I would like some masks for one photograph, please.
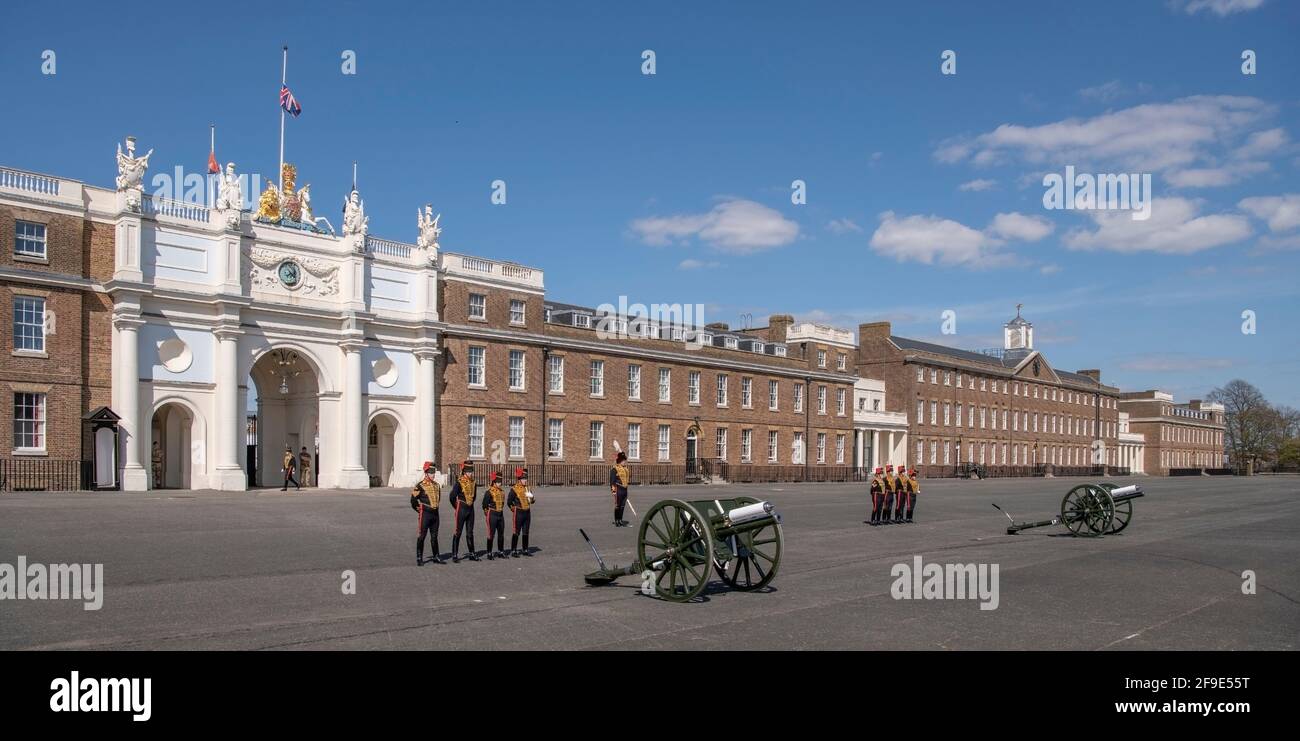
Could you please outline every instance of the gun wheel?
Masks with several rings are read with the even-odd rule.
[[[1106,490],[1091,484],[1081,484],[1070,489],[1062,500],[1061,511],[1061,521],[1074,535],[1082,537],[1094,537],[1105,533],[1110,526],[1114,511],[1114,504]]]
[[[765,588],[774,578],[778,570],[783,548],[783,534],[780,523],[773,522],[756,529],[736,534],[734,547],[735,557],[725,565],[714,565],[718,575],[729,587],[742,591],[751,591]],[[759,500],[749,497],[739,497],[736,501],[738,506],[756,504]]]
[[[1132,499],[1114,503],[1114,516],[1107,534],[1115,534],[1124,530],[1128,525],[1132,517],[1133,507]],[[1114,491],[1119,486],[1115,484],[1106,482],[1099,485],[1109,493]]]
[[[698,597],[707,585],[714,556],[712,538],[708,523],[696,508],[681,500],[669,499],[657,503],[642,518],[638,541],[638,561],[654,573],[656,594],[663,599],[678,602],[687,602]]]

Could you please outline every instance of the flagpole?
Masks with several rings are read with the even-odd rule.
[[[284,155],[285,108],[281,104],[280,136],[279,169],[277,172],[277,180],[280,190],[283,191],[283,184],[282,179],[283,175]],[[282,89],[287,83],[287,44],[283,47],[282,70]]]
[[[215,205],[215,181],[212,173],[208,173],[208,207],[211,208]],[[210,124],[210,153],[215,153],[215,124]]]

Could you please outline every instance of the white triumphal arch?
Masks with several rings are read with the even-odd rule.
[[[141,176],[149,164],[131,149],[118,156],[118,191],[89,190],[93,216],[114,225],[115,271],[105,287],[113,299],[113,409],[121,415],[123,486],[129,490],[177,487],[240,490],[253,486],[280,486],[283,453],[310,454],[312,485],[353,488],[416,480],[422,461],[435,458],[435,372],[440,327],[436,301],[438,225],[432,214],[421,214],[419,244],[393,242],[368,236],[363,200],[355,190],[346,196],[340,234],[312,215],[308,189],[295,190],[292,164],[261,194],[257,212],[241,209],[240,183],[233,164],[227,167],[215,208],[145,195]]]

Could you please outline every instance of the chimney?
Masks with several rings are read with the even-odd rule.
[[[705,329],[724,332],[729,331],[729,325],[724,322],[713,322],[705,325]]]
[[[891,323],[887,321],[881,322],[863,323],[859,325],[858,334],[858,341],[860,345],[865,343],[869,340],[888,340],[892,333]]]
[[[792,315],[786,314],[778,314],[769,316],[769,324],[768,341],[783,343],[787,341],[788,330],[794,321]]]
[[[1085,369],[1076,371],[1079,375],[1083,375],[1089,377],[1099,384],[1101,383],[1101,371],[1098,369]]]

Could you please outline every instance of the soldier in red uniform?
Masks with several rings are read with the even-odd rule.
[[[885,465],[885,471],[883,479],[883,487],[885,493],[882,512],[879,522],[882,524],[891,524],[890,514],[894,505],[896,487],[894,475],[894,468],[892,464]]]
[[[529,538],[531,522],[531,507],[533,503],[532,493],[527,484],[527,471],[523,468],[517,468],[515,472],[516,482],[510,489],[507,499],[507,507],[513,512],[514,529],[512,535],[512,547],[510,555],[514,557],[525,556],[531,556],[529,549]],[[518,550],[519,539],[522,534],[523,551]]]
[[[444,562],[440,558],[438,542],[439,517],[438,510],[441,494],[441,488],[433,478],[437,466],[432,462],[424,462],[424,476],[413,488],[411,494],[411,506],[418,514],[418,525],[416,546],[417,552],[417,565],[424,565],[423,553],[426,534],[432,534],[432,554],[429,562],[440,564]]]
[[[871,511],[869,523],[872,527],[880,525],[880,516],[884,495],[884,485],[882,479],[883,469],[876,466],[870,483]]]

